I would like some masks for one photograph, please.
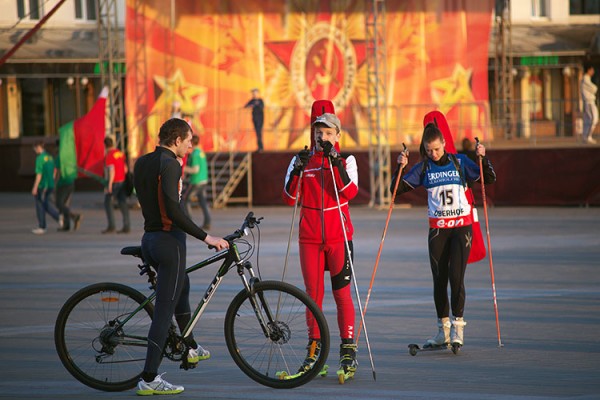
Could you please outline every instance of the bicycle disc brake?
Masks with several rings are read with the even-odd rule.
[[[278,344],[284,344],[288,342],[291,336],[291,330],[287,324],[281,321],[272,321],[268,325],[270,332],[269,337],[272,341]]]

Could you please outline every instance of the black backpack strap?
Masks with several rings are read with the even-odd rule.
[[[466,195],[467,193],[467,184],[459,164],[457,158],[454,154],[449,154],[450,157],[456,169],[458,170],[462,185],[465,192]],[[475,198],[472,191],[471,191],[470,195],[470,199],[473,207],[476,205]],[[467,198],[469,201],[469,197],[467,194]]]
[[[461,179],[461,183],[463,187],[466,187],[466,181],[463,174],[459,164],[458,161],[457,157],[453,154],[452,153],[448,153],[449,156],[455,167],[459,173],[460,179]]]
[[[423,183],[423,179],[425,175],[428,165],[428,158],[425,158],[423,161],[422,169],[420,175],[420,179],[422,185]]]

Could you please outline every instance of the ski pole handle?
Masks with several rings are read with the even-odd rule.
[[[477,136],[476,138],[475,136],[476,146],[475,150],[477,150],[477,148],[480,144],[480,142]],[[479,158],[482,158],[480,155]]]
[[[408,160],[409,152],[405,144],[406,143],[402,143],[403,147],[403,150],[399,154],[407,158],[407,162],[408,164]],[[400,164],[400,155],[397,160],[398,164]],[[401,165],[401,167],[399,171],[403,171],[401,170],[405,167]]]

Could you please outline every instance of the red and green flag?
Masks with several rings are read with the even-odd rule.
[[[62,177],[75,179],[78,176],[89,176],[101,178],[103,174],[104,144],[105,132],[106,101],[108,94],[108,89],[104,88],[101,92],[97,100],[91,110],[85,115],[77,119],[66,124],[59,128],[59,142],[60,172]]]

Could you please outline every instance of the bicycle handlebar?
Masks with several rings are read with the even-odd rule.
[[[243,223],[241,227],[233,233],[223,237],[223,239],[230,243],[235,240],[240,238],[248,234],[246,228],[253,229],[256,225],[260,224],[260,221],[264,218],[262,217],[258,218],[254,216],[254,212],[250,211],[245,218]],[[209,246],[209,249],[214,249],[214,246]]]

